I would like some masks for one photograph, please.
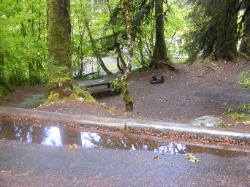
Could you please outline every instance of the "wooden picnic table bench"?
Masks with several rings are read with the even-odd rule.
[[[99,79],[91,80],[85,80],[77,81],[79,86],[85,88],[87,88],[91,94],[95,97],[102,97],[114,95],[120,94],[120,90],[114,89],[112,87],[112,80],[113,80],[117,77],[114,75],[110,75]]]

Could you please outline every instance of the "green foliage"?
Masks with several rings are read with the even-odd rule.
[[[72,78],[70,77],[51,77],[48,81],[46,85],[46,88],[48,92],[54,91],[58,89],[59,88],[59,84],[61,84],[65,90],[67,88],[72,88],[73,82],[72,83]]]
[[[47,29],[46,0],[28,0],[22,1],[2,0],[0,6],[0,23],[1,27],[0,32],[0,57],[3,56],[4,63],[0,63],[0,68],[7,83],[14,86],[26,84],[35,84],[53,79],[55,74],[59,76],[59,72],[64,75],[69,70],[58,67],[51,67],[51,63],[47,59]],[[125,31],[122,8],[120,0],[103,1],[99,1],[77,0],[71,2],[72,47],[73,61],[72,65],[75,70],[80,68],[81,65],[86,57],[95,56],[91,44],[85,24],[88,23],[95,43],[96,49],[101,56],[105,56],[117,53],[117,45],[122,47],[127,45],[127,39],[125,36]],[[134,60],[136,68],[147,67],[150,63],[154,41],[154,33],[155,29],[153,7],[153,0],[147,0],[143,1],[135,0],[130,3],[130,11],[132,20],[134,37]],[[171,54],[176,53],[186,53],[180,50],[180,44],[176,45],[172,40],[177,37],[179,41],[184,31],[188,28],[183,29],[184,19],[188,9],[176,0],[168,0],[169,4],[164,6],[166,21],[166,40]],[[126,52],[121,50],[122,57],[126,60]]]
[[[78,100],[90,103],[94,103],[94,104],[98,102],[91,96],[91,95],[87,90],[81,89],[82,88],[75,86],[71,94],[67,97],[65,97],[62,99],[59,98],[59,93],[57,92],[52,91],[49,95],[47,99],[46,103],[54,103],[59,102],[65,100]]]
[[[237,78],[239,84],[244,87],[249,88],[250,88],[250,71],[248,70],[249,71],[244,71],[239,74]]]
[[[241,104],[239,108],[239,111],[242,112],[250,114],[250,104],[248,104],[244,103],[246,104]]]
[[[234,0],[199,0],[195,1],[192,1],[192,10],[188,17],[191,26],[190,29],[189,34],[186,35],[186,49],[189,53],[189,61],[193,61],[198,57],[206,58],[208,57],[212,57],[216,59],[234,60],[236,53],[237,39],[237,14],[239,10],[239,2]]]
[[[4,81],[7,85],[16,86],[27,84],[36,84],[41,82],[46,84],[49,91],[57,88],[59,82],[72,83],[69,79],[73,73],[66,67],[61,67],[60,63],[52,65],[52,59],[48,61],[47,32],[47,23],[46,0],[27,0],[23,1],[1,0],[0,7],[0,79]],[[72,66],[75,70],[79,70],[81,66],[91,62],[84,60],[88,57],[96,56],[95,50],[99,56],[108,56],[112,55],[117,56],[119,48],[124,61],[127,61],[127,53],[125,48],[128,42],[126,35],[126,29],[124,25],[124,17],[120,0],[100,1],[76,0],[71,2],[72,58]],[[190,53],[189,57],[194,59],[201,53],[205,56],[209,56],[214,49],[215,46],[213,41],[218,29],[217,25],[222,25],[223,21],[227,14],[224,10],[227,10],[229,0],[219,0],[218,3],[214,0],[203,1],[199,0],[195,1],[183,0],[169,0],[164,2],[165,40],[171,61],[178,62],[184,62],[188,53]],[[132,0],[129,9],[132,24],[134,51],[133,66],[137,68],[148,68],[151,61],[155,40],[155,23],[154,0]],[[249,76],[249,72],[239,75],[239,83],[244,86],[249,86],[249,78],[244,78]],[[86,22],[88,25],[95,44],[95,49],[91,44],[89,35],[86,26]],[[0,98],[3,98],[8,92],[5,87],[0,87]],[[121,87],[121,80],[117,80],[112,83],[114,87]],[[91,78],[95,78],[101,74],[96,74]],[[216,38],[223,38],[220,33]],[[186,48],[182,48],[185,44]]]
[[[3,57],[3,63],[2,67],[5,80],[12,85],[16,86],[24,84],[35,84],[40,82],[41,77],[41,73],[43,70],[43,66],[46,62],[46,19],[45,0],[28,0],[24,2],[22,1],[2,0],[0,6],[0,23],[1,27],[0,32],[0,53]]]
[[[235,113],[230,114],[230,117],[234,120],[243,120],[241,121],[249,120],[250,119],[250,115],[248,114],[243,113],[239,113],[235,112]]]
[[[183,46],[184,46],[185,42],[184,38],[185,34],[189,32],[191,28],[190,27],[190,22],[187,21],[186,18],[190,13],[192,9],[192,6],[188,4],[186,0],[181,1],[177,0],[169,0],[167,5],[166,6],[166,10],[168,10],[166,13],[165,17],[166,23],[165,28],[165,33],[167,48],[169,53],[169,57],[173,62],[178,63],[182,63],[186,62],[188,53]]]
[[[78,98],[82,98],[83,100],[83,101],[91,103],[97,103],[97,102],[91,95],[87,90],[82,89],[79,87],[75,87],[73,91],[73,92],[77,97]]]
[[[250,120],[250,104],[248,103],[242,103],[244,104],[239,104],[241,105],[237,108],[233,110],[231,109],[229,110],[232,110],[230,114],[228,115],[234,120],[239,120],[243,121]]]
[[[122,89],[122,83],[123,85],[122,80],[122,76],[120,75],[118,76],[117,77],[117,78],[113,80],[112,79],[111,86],[112,84],[112,89],[113,91]]]
[[[52,92],[51,92],[47,99],[46,103],[52,103],[59,102],[60,101],[59,94],[60,93]]]

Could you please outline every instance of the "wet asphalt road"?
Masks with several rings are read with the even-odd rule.
[[[154,187],[159,186],[227,186],[250,186],[250,154],[244,153],[234,154],[228,158],[213,154],[202,153],[194,154],[200,161],[194,164],[187,160],[184,155],[170,155],[172,154],[159,155],[159,159],[154,159],[157,153],[145,151],[136,151],[116,150],[99,148],[93,149],[82,148],[78,149],[63,147],[54,147],[35,144],[25,144],[12,141],[0,140],[0,186],[4,187],[53,186],[59,187],[60,186],[108,186],[122,187],[135,186],[150,186]]]

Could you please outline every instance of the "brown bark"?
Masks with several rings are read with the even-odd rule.
[[[66,75],[71,76],[71,33],[70,10],[70,1],[68,0],[47,0],[48,28],[48,56],[50,63],[51,63],[56,66],[60,66],[69,69],[68,73],[66,73]]]
[[[50,74],[48,78],[47,87],[47,91],[51,91],[56,90],[59,94],[62,97],[66,96],[63,89],[68,90],[73,90],[71,55],[71,33],[70,10],[70,0],[47,0],[48,37],[48,58],[50,65]]]
[[[132,31],[132,27],[131,20],[129,14],[129,1],[127,0],[123,0],[123,7],[124,17],[126,25],[127,34],[128,40],[128,57],[127,64],[125,72],[122,77],[122,96],[125,103],[126,109],[126,111],[133,111],[133,99],[131,94],[129,90],[128,83],[128,77],[131,72],[132,68],[133,50]]]
[[[155,0],[155,8],[156,30],[156,34],[155,45],[154,47],[151,65],[152,66],[156,68],[159,67],[160,64],[162,64],[166,65],[169,69],[174,70],[175,70],[174,66],[170,63],[168,58],[167,57],[167,50],[165,41],[164,30],[164,19],[163,4],[163,0]]]
[[[250,4],[249,7],[247,7],[244,19],[245,19],[244,24],[244,35],[243,35],[240,47],[240,51],[243,53],[244,53],[249,56],[250,56]]]
[[[238,2],[234,0],[230,0],[226,6],[225,18],[222,23],[221,20],[217,25],[216,29],[217,31],[217,38],[214,49],[214,53],[215,59],[222,59],[230,61],[235,59],[235,55],[237,51],[237,12],[236,8],[238,7]],[[219,16],[218,19],[219,21]]]

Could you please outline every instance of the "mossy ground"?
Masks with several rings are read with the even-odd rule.
[[[250,119],[250,104],[239,104],[241,105],[237,108],[233,110],[234,109],[229,109],[230,115],[229,113],[230,118],[234,119],[232,120],[243,121],[249,121]]]
[[[97,103],[97,102],[91,95],[87,90],[82,89],[79,87],[74,87],[73,91],[72,92],[68,97],[64,97],[63,99],[60,99],[59,94],[56,92],[51,92],[47,99],[46,103],[54,103],[59,102],[63,100],[78,100],[89,103]]]
[[[32,98],[28,98],[23,101],[20,105],[21,107],[26,108],[35,108],[46,102],[46,98],[45,94],[35,94],[37,95],[32,95]]]
[[[239,84],[244,87],[248,88],[250,91],[250,70],[246,71],[244,71],[239,74],[237,78]]]

